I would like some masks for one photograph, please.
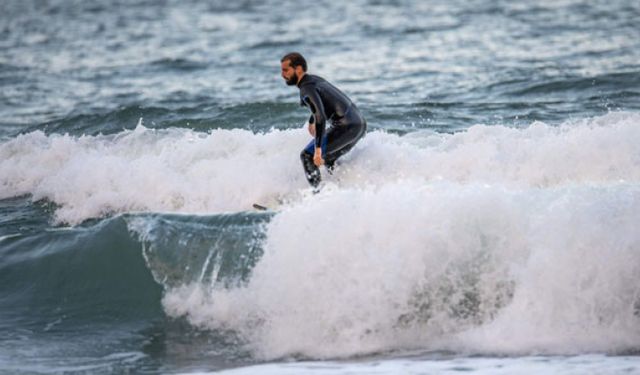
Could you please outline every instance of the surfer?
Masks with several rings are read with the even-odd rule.
[[[324,164],[329,172],[332,172],[337,159],[349,151],[366,134],[366,121],[354,103],[342,92],[326,80],[318,76],[307,73],[307,63],[305,59],[300,53],[293,52],[285,55],[281,60],[281,74],[287,85],[296,85],[300,91],[300,104],[309,108],[311,112],[307,125],[309,132],[314,139],[303,149],[300,155],[307,180],[316,191],[321,180],[319,166]],[[330,128],[326,129],[326,122],[330,122]]]

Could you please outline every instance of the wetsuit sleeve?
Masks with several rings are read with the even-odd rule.
[[[308,122],[309,124],[313,124],[314,122],[314,115],[312,114],[309,118]]]
[[[322,141],[325,131],[326,121],[326,117],[324,107],[322,101],[318,92],[314,89],[309,89],[311,90],[306,90],[303,99],[307,105],[311,110],[315,119],[316,134],[315,135],[315,147],[317,148],[321,147]]]

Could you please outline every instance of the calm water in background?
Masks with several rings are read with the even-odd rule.
[[[234,368],[237,373],[562,373],[640,373],[640,235],[636,229],[640,216],[640,4],[636,1],[361,1],[339,2],[239,1],[6,1],[0,8],[0,373],[189,373]],[[349,94],[366,115],[370,133],[345,159],[318,196],[309,195],[297,154],[310,138],[302,126],[308,114],[297,105],[297,89],[285,86],[279,74],[279,57],[295,49],[307,56],[311,72],[325,77]],[[253,212],[252,202],[279,205],[278,212]]]

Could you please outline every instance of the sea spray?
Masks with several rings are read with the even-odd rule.
[[[210,215],[146,214],[125,215],[127,227],[132,237],[140,241],[144,258],[156,281],[166,289],[193,283],[210,287],[232,287],[246,282],[254,265],[262,255],[261,242],[264,236],[264,226],[271,218],[271,213],[249,212],[247,213]]]
[[[410,348],[432,349],[445,347],[481,353],[530,353],[563,354],[596,350],[614,354],[637,347],[640,325],[637,307],[640,290],[634,281],[640,273],[640,237],[633,227],[640,219],[640,189],[628,184],[606,187],[528,188],[514,191],[485,185],[438,183],[426,187],[405,182],[372,189],[345,189],[324,194],[284,210],[268,224],[262,259],[256,265],[248,284],[244,287],[207,289],[199,285],[188,285],[169,291],[163,302],[169,315],[185,315],[196,326],[212,329],[233,329],[243,337],[258,357],[265,358],[299,355],[315,358],[357,355]]]
[[[249,210],[254,202],[298,202],[306,196],[300,192],[307,188],[298,157],[299,151],[308,139],[304,130],[274,130],[267,133],[255,133],[245,130],[215,130],[205,133],[182,129],[154,130],[138,126],[135,130],[104,136],[45,135],[41,132],[28,133],[0,144],[0,198],[29,194],[36,200],[45,199],[57,204],[56,221],[75,225],[89,218],[134,211],[146,211],[207,214]],[[404,137],[379,131],[372,132],[343,158],[334,176],[325,175],[325,181],[339,188],[380,187],[403,180],[425,183],[442,180],[463,184],[488,184],[516,188],[537,187],[548,188],[589,184],[605,185],[622,181],[633,182],[640,180],[640,150],[634,142],[640,138],[640,114],[620,112],[599,117],[568,121],[557,127],[538,122],[524,128],[478,125],[456,134],[417,132]]]
[[[240,211],[251,208],[252,203],[292,193],[304,185],[297,154],[289,152],[305,141],[300,131],[275,131],[265,134],[257,134],[244,130],[215,130],[208,134],[179,129],[157,131],[139,126],[134,130],[108,136],[92,136],[46,135],[41,132],[25,134],[0,145],[0,198],[31,194],[34,200],[46,199],[57,204],[56,221],[64,223],[77,224],[89,218],[134,211],[152,211],[194,213],[214,213]]]

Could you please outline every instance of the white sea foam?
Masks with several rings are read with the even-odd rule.
[[[463,373],[478,375],[489,375],[514,374],[527,375],[548,374],[567,375],[590,374],[628,374],[640,371],[640,358],[632,356],[622,357],[609,357],[601,355],[583,355],[572,357],[559,356],[555,357],[481,358],[451,358],[435,356],[429,356],[425,358],[391,359],[368,361],[339,362],[335,361],[275,363],[263,364],[219,371],[214,374],[235,375],[291,375],[303,374],[324,375],[369,375],[402,374],[410,375],[427,374],[457,375]],[[213,374],[213,372],[188,372],[189,375],[197,375]]]
[[[266,197],[275,197],[295,191],[306,184],[300,170],[297,149],[306,139],[301,130],[284,132],[275,130],[266,134],[257,134],[243,130],[215,130],[208,134],[176,129],[157,131],[138,126],[135,130],[113,136],[75,137],[67,135],[46,135],[41,132],[28,133],[0,145],[0,198],[32,193],[34,199],[48,199],[61,206],[55,213],[58,221],[74,224],[86,219],[112,213],[132,211],[165,211],[191,213],[215,213],[250,209],[253,202],[260,202]]]
[[[186,315],[193,324],[210,328],[235,329],[245,338],[258,357],[271,358],[300,354],[316,358],[346,357],[359,354],[411,348],[487,353],[521,353],[570,354],[597,351],[615,353],[640,347],[640,288],[636,281],[640,275],[640,234],[635,228],[640,219],[640,186],[625,184],[603,187],[528,188],[516,191],[486,185],[439,183],[426,186],[404,182],[373,189],[342,189],[326,193],[283,210],[268,226],[265,254],[255,268],[249,284],[243,288],[210,290],[200,285],[189,285],[169,291],[163,302],[170,316]]]
[[[316,358],[340,357],[404,348],[449,349],[466,352],[563,354],[596,351],[615,353],[640,348],[640,232],[636,231],[640,216],[640,113],[614,113],[601,117],[571,121],[556,127],[537,122],[522,130],[498,126],[476,126],[457,134],[416,133],[400,136],[373,131],[349,154],[318,196],[300,194],[306,188],[297,153],[308,137],[302,129],[255,134],[245,130],[216,130],[206,134],[179,129],[156,131],[142,127],[113,136],[77,137],[30,133],[0,145],[0,197],[31,193],[35,199],[46,198],[59,204],[58,220],[73,223],[110,212],[141,210],[204,213],[246,210],[253,202],[276,197],[288,201],[267,226],[263,254],[246,286],[233,289],[211,289],[204,285],[186,285],[167,291],[163,303],[168,315],[185,316],[197,327],[234,329],[259,358],[274,358],[298,354]]]
[[[47,135],[41,132],[29,133],[0,144],[0,199],[29,193],[36,199],[47,198],[60,206],[56,213],[57,220],[73,224],[89,218],[111,213],[131,211],[165,211],[191,213],[210,213],[247,210],[254,201],[297,200],[306,186],[297,153],[309,138],[302,129],[254,134],[245,130],[214,130],[209,133],[200,133],[185,129],[151,130],[140,125],[134,130],[108,136],[91,136]],[[400,136],[373,131],[349,154],[344,157],[344,166],[326,181],[338,189],[369,186],[374,188],[405,181],[425,184],[440,180],[461,184],[494,184],[509,188],[541,187],[546,188],[588,184],[635,183],[640,180],[640,150],[635,143],[640,137],[640,113],[613,113],[605,116],[569,122],[557,127],[537,122],[522,130],[498,126],[476,126],[454,135],[420,132]]]

